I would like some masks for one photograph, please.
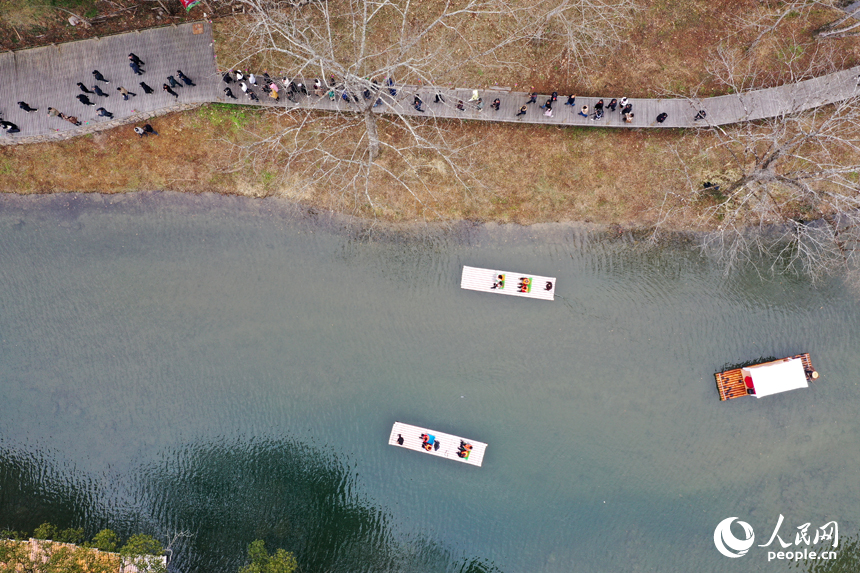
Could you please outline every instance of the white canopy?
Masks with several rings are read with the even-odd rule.
[[[798,358],[775,361],[741,369],[744,379],[749,375],[752,379],[756,397],[758,398],[795,389],[808,387],[808,384],[802,361]]]

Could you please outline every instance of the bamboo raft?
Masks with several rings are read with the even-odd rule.
[[[476,291],[548,300],[553,300],[556,280],[554,277],[545,277],[520,273],[464,266],[461,281],[461,288]]]
[[[481,467],[487,444],[444,433],[437,432],[429,429],[402,423],[396,421],[392,428],[388,444],[401,447],[422,453],[453,460]],[[431,447],[429,451],[423,447],[424,442],[430,443]],[[462,448],[463,444],[471,446],[467,451]],[[398,440],[402,437],[402,445]],[[421,437],[427,435],[426,440]]]
[[[748,390],[743,378],[742,368],[737,368],[721,372],[715,374],[716,382],[721,402],[723,401],[753,394],[752,390]],[[789,359],[800,359],[809,382],[817,378],[817,373],[812,366],[809,353],[803,353],[772,362],[777,363]],[[773,363],[765,363],[754,366],[760,366]]]

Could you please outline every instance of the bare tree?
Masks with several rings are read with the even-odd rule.
[[[807,18],[813,13],[824,10],[828,10],[832,12],[834,20],[816,31],[816,36],[823,38],[830,38],[851,36],[860,34],[860,5],[847,9],[842,9],[848,0],[797,0],[761,2],[766,9],[756,12],[748,12],[740,13],[737,17],[742,27],[748,27],[759,33],[746,49],[753,50],[764,38],[778,30],[782,24],[790,19]]]
[[[836,104],[804,111],[806,94],[796,87],[797,94],[791,109],[767,120],[751,121],[727,127],[704,127],[695,132],[695,137],[710,143],[703,153],[711,167],[703,167],[679,150],[680,168],[688,182],[688,192],[683,197],[676,192],[667,195],[667,203],[678,209],[697,213],[702,228],[707,229],[702,247],[723,259],[727,271],[744,262],[770,260],[770,270],[791,268],[815,277],[837,271],[852,271],[858,269],[858,242],[860,231],[860,92]],[[717,75],[746,107],[753,97],[744,89],[757,83],[755,70],[742,65],[726,51],[718,52],[715,67],[723,70]],[[803,77],[807,71],[796,70],[791,73]],[[663,220],[672,218],[663,213]]]
[[[822,27],[816,34],[822,38],[834,38],[860,35],[860,3],[852,8],[845,10],[845,15]]]
[[[529,39],[538,42],[547,41],[559,47],[564,56],[564,60],[578,75],[585,75],[603,60],[607,51],[616,48],[626,40],[627,34],[633,24],[635,13],[642,8],[636,0],[537,0],[527,13],[528,21]]]
[[[245,61],[264,59],[271,69],[288,70],[289,76],[307,84],[319,80],[332,103],[326,105],[336,113],[314,111],[315,95],[296,95],[299,104],[279,108],[281,128],[240,148],[241,163],[260,167],[277,163],[292,187],[324,186],[354,202],[355,208],[378,206],[374,191],[394,185],[404,189],[430,212],[434,212],[434,188],[443,180],[470,193],[480,184],[466,152],[478,142],[457,136],[451,127],[458,120],[437,119],[427,105],[442,86],[467,85],[478,69],[528,70],[531,63],[520,58],[517,50],[540,30],[551,30],[553,38],[567,38],[566,48],[571,50],[576,6],[594,6],[593,27],[603,20],[615,22],[615,17],[600,14],[598,8],[632,4],[633,0],[464,0],[456,3],[445,0],[318,0],[299,6],[276,0],[235,0],[244,5],[247,18],[232,31],[241,41]],[[413,105],[419,92],[424,107]],[[466,106],[463,118],[476,108]],[[449,100],[443,104],[452,107],[458,102]],[[234,67],[244,66],[243,61],[235,61]]]

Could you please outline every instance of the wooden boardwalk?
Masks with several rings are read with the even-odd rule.
[[[545,277],[529,274],[464,266],[461,279],[461,288],[483,292],[549,300],[554,300],[554,292],[557,280],[553,277]]]
[[[389,444],[426,454],[444,458],[481,467],[487,446],[485,443],[470,440],[457,436],[399,422],[394,422],[389,438]],[[421,437],[422,433],[432,436],[434,445],[438,443],[438,449],[434,448],[428,451],[422,447],[423,441]],[[471,445],[471,450],[467,458],[458,456],[461,441]],[[403,444],[399,444],[398,439],[401,435],[403,439]]]
[[[847,70],[792,84],[734,95],[697,99],[657,99],[629,98],[634,116],[632,123],[626,123],[621,116],[620,107],[614,112],[607,110],[602,119],[596,120],[593,113],[594,105],[602,98],[605,106],[614,98],[620,101],[624,94],[611,94],[595,97],[576,97],[574,105],[566,105],[567,96],[560,93],[549,118],[541,107],[550,96],[539,95],[536,103],[528,104],[529,94],[501,88],[480,91],[479,96],[483,101],[483,109],[478,111],[476,102],[470,101],[473,89],[438,89],[395,86],[398,94],[392,98],[385,89],[379,90],[384,103],[374,109],[377,113],[396,112],[404,115],[484,121],[572,126],[630,128],[685,128],[724,125],[767,118],[810,109],[852,98],[860,94],[857,77],[860,72],[860,66]],[[357,111],[359,104],[344,100],[339,91],[333,100],[325,96],[299,95],[295,104],[286,99],[284,90],[278,102],[265,95],[260,87],[250,88],[261,101],[252,103],[234,83],[229,85],[238,99],[229,99],[219,90],[219,101],[247,105],[337,111]],[[423,102],[422,113],[413,108],[413,99],[416,93]],[[491,109],[490,105],[497,97],[500,101],[499,111]],[[694,119],[700,110],[706,111],[704,120]],[[583,105],[588,106],[588,117],[579,114]],[[435,103],[435,93],[440,93],[445,102]],[[661,124],[655,120],[664,112],[668,116]],[[527,113],[518,116],[517,111],[527,104]],[[220,83],[221,91],[228,84]],[[457,109],[460,101],[464,110]],[[304,81],[313,83],[313,78]]]
[[[230,99],[222,92],[225,86],[215,61],[211,25],[205,21],[0,54],[0,115],[20,127],[20,134],[0,134],[0,143],[38,141],[40,137],[91,131],[100,124],[113,125],[120,120],[169,109],[182,103],[221,102],[247,105],[339,111],[357,110],[357,104],[342,100],[340,91],[335,98],[299,95],[295,104],[289,101],[284,90],[279,101],[274,101],[258,87],[252,88],[260,100],[252,103],[233,82],[230,86],[238,99]],[[384,104],[373,109],[379,113],[397,112],[416,116],[500,122],[574,126],[628,128],[685,128],[708,125],[722,125],[777,116],[841,101],[857,96],[859,67],[805,81],[746,93],[693,100],[630,98],[634,120],[625,124],[620,113],[607,110],[603,119],[595,120],[592,112],[599,97],[607,104],[614,98],[621,99],[624,93],[608,94],[597,97],[577,97],[574,105],[565,105],[567,94],[560,94],[549,117],[539,108],[549,96],[542,95],[519,117],[516,112],[528,100],[527,94],[500,87],[479,92],[485,109],[478,110],[470,89],[438,89],[397,86],[397,97],[390,97],[386,89],[382,89]],[[92,89],[92,69],[98,69],[111,83],[98,83],[110,97],[88,96],[97,106],[85,106],[77,100],[79,80]],[[178,68],[195,81],[196,87],[176,88],[178,100],[161,89],[168,75],[175,75]],[[144,76],[135,76],[128,65],[127,54],[133,52],[146,63]],[[78,127],[46,113],[48,105],[77,118],[85,125]],[[125,102],[115,88],[122,85],[138,95]],[[101,105],[116,116],[113,121],[97,116],[96,110]],[[18,108],[17,101],[24,101],[39,112],[28,114]],[[147,96],[137,83],[144,80],[156,93]],[[416,93],[424,102],[422,113],[412,107]],[[583,104],[589,106],[588,118],[578,114]],[[694,120],[699,109],[707,113],[705,120]],[[498,97],[501,103],[498,112],[489,106]],[[445,102],[434,103],[435,93],[441,93]],[[663,124],[655,120],[660,113],[668,114]],[[456,107],[462,100],[463,110]]]
[[[77,130],[83,132],[88,125],[110,121],[96,114],[97,107],[103,107],[120,119],[143,112],[160,110],[184,103],[216,101],[220,75],[216,74],[215,58],[210,24],[205,22],[178,25],[13,52],[0,53],[0,112],[5,120],[16,124],[22,132],[8,137],[17,138]],[[176,76],[177,69],[181,69],[197,86],[176,88],[178,99],[161,90],[169,75]],[[75,98],[81,92],[76,82],[83,82],[90,90],[96,83],[109,97],[85,94],[96,106],[86,106]],[[134,52],[145,63],[143,75],[137,76],[131,71],[127,55]],[[69,116],[76,116],[83,125],[79,128],[64,120],[46,114],[49,106]],[[137,95],[125,102],[117,89],[121,85]],[[39,110],[28,114],[17,106],[20,100]],[[96,82],[92,74],[95,68],[111,83]],[[148,96],[138,84],[143,80],[156,92]]]

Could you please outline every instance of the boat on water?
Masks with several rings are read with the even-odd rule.
[[[777,360],[723,371],[715,374],[716,381],[721,401],[751,395],[759,398],[796,389],[808,387],[810,382],[818,379],[819,375],[812,366],[808,352]]]
[[[556,280],[554,277],[547,277],[515,272],[464,266],[461,281],[461,288],[476,291],[548,300],[554,300]]]
[[[427,454],[481,467],[487,444],[417,426],[395,422],[392,428],[388,444]]]

